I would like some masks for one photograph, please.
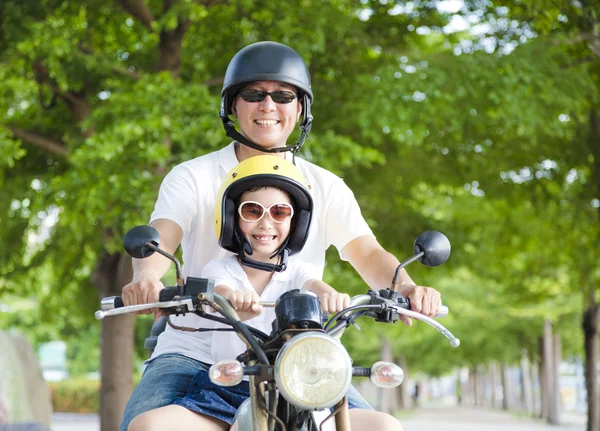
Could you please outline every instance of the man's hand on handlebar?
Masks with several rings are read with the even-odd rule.
[[[419,286],[411,284],[400,285],[398,290],[402,295],[410,300],[411,307],[411,311],[418,312],[428,317],[434,318],[442,305],[441,295],[438,291],[430,287],[424,286]],[[400,315],[399,317],[402,322],[409,326],[412,326],[412,321],[409,317]]]
[[[127,284],[122,291],[122,299],[125,306],[150,303],[159,301],[159,293],[165,287],[158,277],[143,275],[135,276],[131,283]],[[144,314],[157,313],[155,319],[161,316],[158,308],[153,308],[153,309],[138,311],[134,314]]]

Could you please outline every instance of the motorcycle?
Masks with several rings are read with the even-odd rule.
[[[450,243],[444,235],[435,231],[425,231],[414,241],[414,255],[397,267],[391,287],[377,291],[370,289],[365,293],[351,298],[350,306],[329,318],[322,313],[320,302],[313,292],[296,289],[286,292],[273,303],[260,302],[264,306],[274,306],[276,318],[270,335],[243,323],[229,302],[214,292],[214,280],[188,276],[184,283],[179,260],[159,248],[160,239],[156,230],[149,226],[139,226],[129,231],[124,240],[124,248],[132,257],[140,259],[157,252],[175,262],[177,285],[162,289],[158,302],[125,307],[120,296],[101,299],[101,309],[94,314],[97,319],[159,307],[171,327],[180,330],[194,331],[199,328],[187,328],[173,324],[169,316],[189,313],[230,326],[246,344],[248,349],[234,360],[223,360],[212,365],[209,370],[209,377],[213,383],[223,386],[236,386],[245,378],[249,378],[250,396],[239,408],[235,417],[238,431],[323,431],[327,430],[350,431],[347,394],[353,376],[368,377],[378,387],[391,388],[400,385],[404,378],[404,371],[396,364],[378,361],[369,368],[353,366],[352,361],[340,338],[348,326],[355,325],[358,318],[367,317],[383,323],[396,323],[400,314],[422,321],[437,329],[448,339],[453,347],[458,347],[460,342],[451,332],[438,322],[428,317],[410,310],[410,301],[395,291],[400,269],[417,260],[428,266],[438,266],[446,261],[450,253]],[[448,315],[448,308],[443,306],[436,317]]]

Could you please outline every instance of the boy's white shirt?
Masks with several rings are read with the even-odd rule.
[[[309,264],[299,261],[290,263],[285,272],[273,273],[271,280],[259,296],[261,301],[275,301],[284,293],[293,289],[302,289],[307,281],[317,278],[315,269]],[[234,255],[222,260],[213,260],[206,265],[202,273],[202,277],[215,279],[215,286],[224,285],[236,291],[255,291],[245,272]],[[226,359],[234,359],[248,348],[235,332],[214,331],[210,333],[211,341],[210,356],[206,356],[200,361],[207,362],[216,362]],[[272,331],[272,323],[275,319],[275,312],[273,307],[265,307],[260,315],[243,322],[268,334]],[[226,325],[215,322],[214,327],[219,328],[232,328]]]
[[[151,220],[168,219],[177,223],[182,229],[183,273],[185,279],[189,276],[201,277],[205,266],[212,260],[221,260],[233,255],[218,246],[214,220],[214,209],[220,185],[226,174],[238,164],[233,143],[220,150],[183,163],[175,167],[165,178],[160,188],[159,195]],[[289,261],[290,266],[297,261],[306,262],[314,267],[315,278],[322,279],[325,262],[325,251],[333,244],[338,250],[342,259],[341,251],[349,242],[363,235],[373,235],[371,230],[362,216],[357,202],[352,192],[338,176],[296,156],[295,163],[302,171],[309,185],[314,207],[309,236],[303,249],[299,254],[291,257]],[[198,360],[197,349],[204,352],[209,351],[210,341],[194,332],[185,332],[168,327],[160,336],[152,357],[168,353],[179,353]],[[192,314],[171,317],[174,324],[193,328],[208,327],[213,323]],[[202,358],[203,362],[214,363],[213,358]]]

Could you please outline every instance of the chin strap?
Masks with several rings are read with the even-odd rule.
[[[247,256],[254,254],[253,253],[253,249],[248,241],[239,230],[237,227],[234,232],[240,245],[238,253],[240,263],[248,267],[269,272],[281,272],[286,270],[289,256],[289,250],[286,246],[289,239],[285,241],[285,243],[270,257],[273,258],[279,255],[279,264],[275,264],[257,261]]]
[[[227,136],[232,139],[255,150],[267,153],[277,153],[290,151],[293,155],[300,150],[306,140],[311,129],[313,118],[310,112],[310,99],[305,94],[303,106],[304,108],[303,120],[300,126],[302,132],[298,141],[294,146],[288,147],[289,146],[266,149],[256,144],[245,137],[235,128],[235,124],[225,113],[224,101],[222,101],[220,116]]]
[[[269,272],[282,272],[286,270],[288,261],[289,254],[289,250],[286,248],[280,256],[280,264],[273,264],[262,262],[256,261],[250,258],[244,254],[241,258],[240,261],[241,264],[246,266],[252,268]]]

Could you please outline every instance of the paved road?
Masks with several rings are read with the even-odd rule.
[[[584,431],[586,422],[584,416],[580,415],[563,414],[561,418],[562,426],[551,426],[542,421],[538,421],[495,410],[473,409],[453,407],[445,407],[443,408],[421,408],[415,414],[402,419],[404,431],[424,431],[428,430],[435,431]]]
[[[562,418],[563,426],[551,426],[539,421],[518,417],[514,414],[490,410],[477,410],[465,408],[449,407],[442,408],[423,408],[413,413],[408,413],[401,420],[405,431],[585,431],[585,416],[564,414]],[[86,415],[54,414],[52,431],[100,431],[97,415]]]
[[[88,414],[80,414],[54,413],[53,418],[52,431],[100,431],[100,427],[98,415]]]

